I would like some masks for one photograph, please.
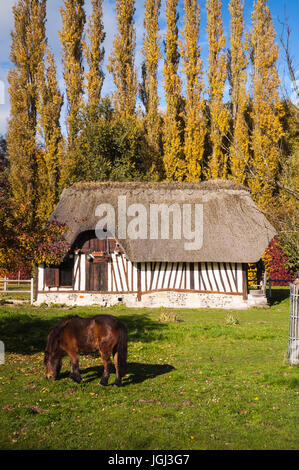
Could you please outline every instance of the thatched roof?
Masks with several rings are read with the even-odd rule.
[[[128,236],[124,238],[118,237],[120,243],[131,261],[171,261],[175,262],[184,261],[229,262],[257,262],[275,234],[274,229],[252,201],[250,194],[245,188],[232,182],[220,180],[206,182],[186,183],[171,182],[167,183],[119,182],[89,183],[81,183],[64,190],[57,206],[50,220],[67,224],[68,228],[65,238],[72,245],[80,233],[89,230],[94,230],[99,219],[95,214],[95,210],[99,205],[109,203],[115,210],[116,236],[119,232],[118,221],[118,206],[119,196],[126,196],[126,207],[135,204],[142,204],[149,216],[152,205],[164,204],[168,207],[176,203],[180,209],[191,204],[191,214],[195,215],[195,206],[201,207],[203,216],[201,228],[197,222],[197,228],[202,231],[202,245],[197,249],[185,249],[186,243],[190,242],[184,234],[185,228],[194,230],[194,219],[190,228],[182,211],[182,239],[173,239],[173,231],[178,227],[171,227],[169,239],[162,239],[160,227],[157,239],[151,235],[149,226],[147,239],[133,239]],[[127,215],[128,224],[134,217]],[[170,226],[173,219],[170,215]],[[146,222],[150,223],[150,215]]]

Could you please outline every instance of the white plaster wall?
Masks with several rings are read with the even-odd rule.
[[[44,276],[44,267],[43,265],[39,265],[38,268],[38,291],[43,290]]]

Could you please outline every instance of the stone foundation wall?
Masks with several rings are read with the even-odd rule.
[[[249,307],[248,301],[244,300],[242,296],[219,294],[165,291],[161,291],[142,295],[141,301],[137,301],[137,294],[110,294],[88,293],[67,293],[51,292],[39,293],[37,299],[33,304],[38,305],[45,303],[48,304],[63,304],[71,306],[83,306],[94,305],[110,307],[114,305],[123,304],[129,307],[141,308],[145,307],[150,308],[157,308],[161,307],[170,308],[212,308],[235,309],[245,309]]]

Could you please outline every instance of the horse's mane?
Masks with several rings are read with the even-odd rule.
[[[63,319],[52,328],[48,336],[47,344],[44,357],[44,363],[46,364],[48,358],[51,352],[52,354],[58,346],[58,341],[60,337],[61,333],[64,328],[72,319],[76,318],[80,318],[80,317],[76,315],[72,315]]]

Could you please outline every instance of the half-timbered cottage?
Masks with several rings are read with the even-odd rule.
[[[254,301],[248,295],[247,269],[248,263],[257,263],[276,232],[251,199],[250,193],[244,188],[231,182],[219,181],[196,183],[145,183],[127,182],[81,183],[64,190],[57,206],[50,220],[66,224],[67,228],[65,238],[71,248],[59,266],[37,265],[36,303],[62,303],[70,305],[95,305],[108,306],[121,303],[137,307],[183,307],[198,308],[202,307],[245,308]]]

